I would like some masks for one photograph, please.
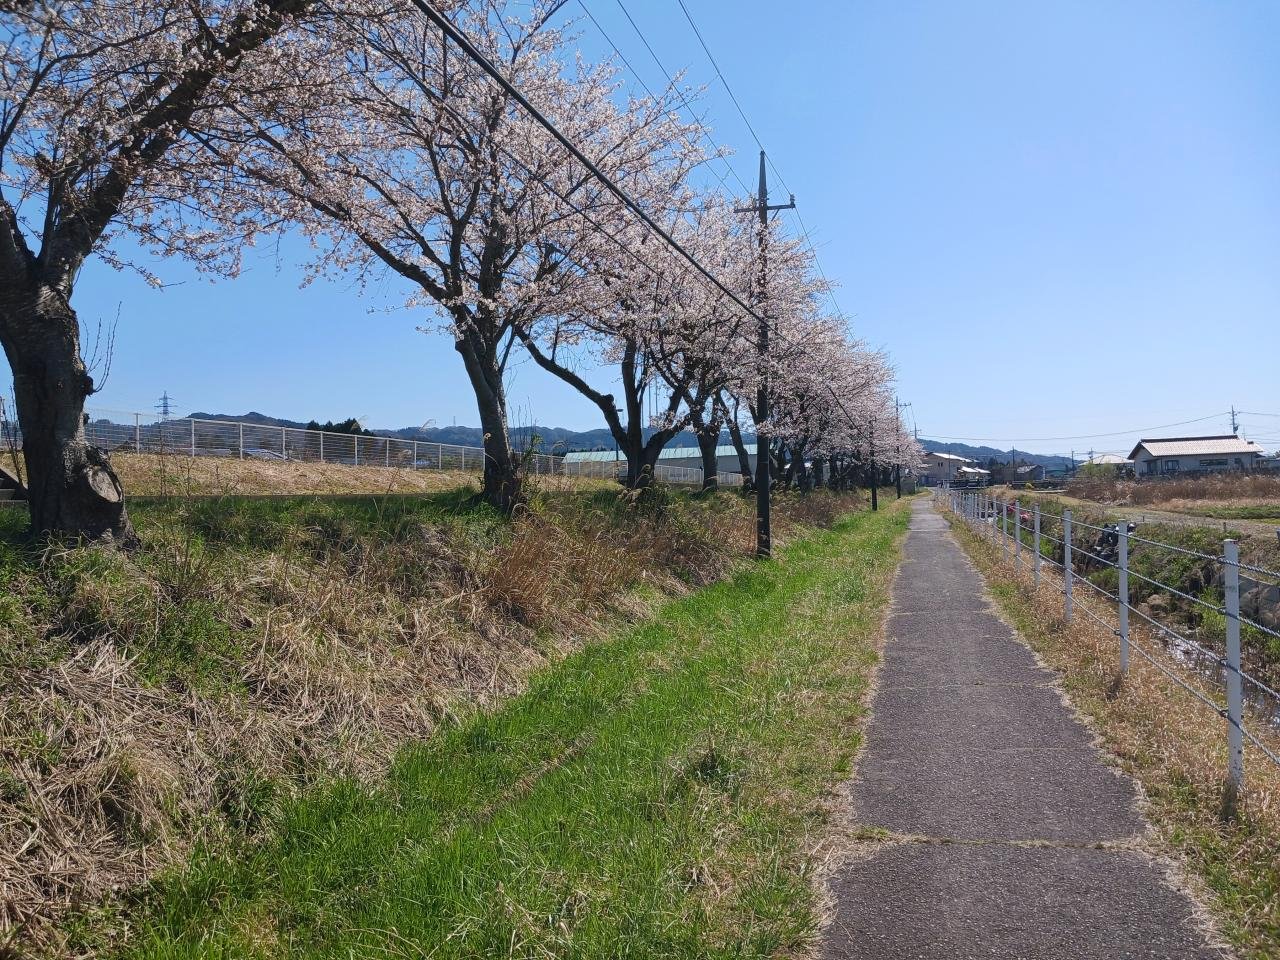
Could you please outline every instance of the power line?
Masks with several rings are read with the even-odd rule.
[[[644,210],[642,206],[610,178],[524,96],[470,40],[449,20],[424,0],[411,0],[414,5],[507,93],[541,126],[619,200],[693,267],[750,316],[759,321],[763,319],[706,268]]]
[[[760,150],[765,150],[764,146],[741,106],[737,98],[705,41],[684,0],[677,0],[707,57],[747,128]],[[791,192],[782,177],[775,168],[774,172],[786,191]]]
[[[1173,423],[1096,434],[1049,437],[1024,437],[1020,438],[1004,437],[972,437],[937,435],[929,436],[927,439],[981,442],[1044,442],[1102,438],[1169,428],[1215,419],[1224,416],[1226,411],[1207,416]]]
[[[585,0],[578,0],[579,5],[601,35],[650,97],[656,104],[661,101],[587,6]],[[687,108],[690,115],[698,126],[703,136],[712,147],[712,156],[722,161],[729,173],[737,179],[745,192],[748,188],[721,152],[721,147],[713,141],[690,106],[687,97],[681,95],[680,107]],[[674,80],[657,59],[656,54],[649,48],[650,53],[666,75],[671,89],[676,91],[676,85]],[[711,169],[726,192],[732,192],[724,176]],[[698,149],[689,137],[682,133],[682,138],[690,149]],[[630,21],[630,15],[623,6],[623,11]],[[641,33],[641,37],[648,49],[648,43]]]
[[[616,0],[619,7],[655,63],[674,89],[676,82],[673,75],[662,62],[658,55],[622,0]],[[728,172],[739,184],[744,195],[749,195],[751,190],[712,138],[703,125],[699,123],[702,135],[713,148]],[[687,107],[692,117],[693,111],[687,97],[682,97],[682,106]],[[632,72],[639,76],[633,67]],[[584,0],[578,0],[581,5]]]
[[[787,194],[794,195],[781,172],[767,152],[761,140],[746,114],[704,38],[684,0],[677,0],[687,20],[712,66],[756,144],[766,155],[768,165]],[[803,237],[813,255],[815,264],[827,290],[828,297],[841,321],[847,325],[848,320],[835,297],[833,287],[827,278],[809,231],[798,208],[793,208]]]
[[[750,317],[761,323],[768,322],[748,306],[705,267],[663,228],[624,190],[602,171],[518,90],[481,51],[476,48],[456,26],[424,0],[412,0],[414,5],[470,58],[603,185],[668,245]],[[856,424],[857,420],[829,384],[823,384],[850,424]],[[603,231],[603,227],[584,213],[590,223]],[[768,452],[757,450],[757,457],[768,456]],[[574,204],[555,191],[560,196],[576,208]],[[610,235],[616,244],[622,242]],[[540,181],[546,184],[545,178],[538,177]]]

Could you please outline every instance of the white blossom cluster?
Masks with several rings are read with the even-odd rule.
[[[408,309],[425,309],[452,334],[471,381],[496,472],[517,467],[507,436],[504,380],[513,357],[527,357],[578,389],[598,407],[629,457],[646,455],[641,428],[655,427],[657,448],[679,430],[750,426],[762,377],[767,381],[772,409],[759,425],[785,457],[865,456],[875,445],[909,466],[920,454],[893,411],[891,367],[822,310],[826,289],[809,250],[774,221],[763,234],[753,216],[733,212],[753,200],[697,189],[698,171],[720,152],[689,106],[697,94],[678,79],[656,97],[626,97],[615,63],[586,61],[561,22],[561,1],[433,0],[517,90],[734,296],[712,282],[657,234],[408,0],[47,0],[5,9],[0,67],[0,201],[32,255],[65,260],[62,283],[68,297],[78,264],[92,252],[124,268],[114,240],[126,233],[156,252],[186,256],[204,270],[234,276],[244,248],[284,229],[300,230],[312,243],[307,276],[352,275],[364,283],[389,271],[409,282]],[[771,351],[759,354],[757,320],[741,304],[770,323]]]

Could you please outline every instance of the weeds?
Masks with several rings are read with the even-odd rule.
[[[113,890],[129,890],[197,844],[228,844],[305,786],[337,776],[374,781],[397,750],[520,690],[532,669],[649,612],[656,602],[731,573],[746,555],[752,514],[741,498],[671,496],[660,510],[636,514],[612,491],[564,491],[543,486],[525,512],[510,520],[474,503],[465,487],[417,497],[170,498],[130,504],[144,547],[130,554],[66,545],[37,548],[25,540],[25,516],[0,510],[0,884],[0,944],[14,938],[54,953],[64,950],[56,924],[75,905],[93,905]],[[778,508],[782,536],[854,506],[853,499],[819,495]]]
[[[198,856],[189,867],[163,878],[134,909],[133,935],[120,952],[131,957],[417,956],[734,957],[770,957],[805,946],[816,929],[807,843],[823,829],[824,797],[847,771],[857,745],[856,704],[872,662],[906,510],[860,515],[782,551],[780,562],[759,566],[662,608],[659,618],[591,647],[536,675],[528,693],[402,752],[384,783],[372,787],[347,780],[320,786],[281,806],[260,843]]]
[[[1233,821],[1221,818],[1226,761],[1226,733],[1223,721],[1137,654],[1126,677],[1117,675],[1117,638],[1081,611],[1070,624],[1062,622],[1061,596],[1047,583],[1037,594],[1025,569],[1017,570],[999,561],[999,548],[973,534],[964,524],[953,523],[953,532],[986,575],[990,591],[1023,637],[1062,675],[1064,687],[1074,702],[1092,721],[1107,746],[1142,784],[1149,803],[1148,814],[1166,841],[1194,871],[1198,888],[1209,890],[1225,932],[1243,956],[1264,960],[1280,951],[1280,770],[1254,750],[1246,775],[1246,789]],[[1076,590],[1074,601],[1105,620],[1110,615],[1088,591]],[[1157,657],[1164,656],[1157,641],[1134,624],[1135,638]],[[1211,695],[1217,692],[1187,671],[1184,679]],[[1254,732],[1278,746],[1264,728],[1256,726]],[[1183,669],[1170,658],[1167,665],[1176,670]]]

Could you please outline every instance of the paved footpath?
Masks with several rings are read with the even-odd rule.
[[[1040,666],[985,600],[983,581],[928,501],[915,501],[873,711],[853,793],[853,828],[887,830],[886,839],[869,843],[832,880],[835,914],[820,951],[825,959],[1010,958],[1080,960],[1084,958],[1220,958],[1195,928],[1190,901],[1170,887],[1159,864],[1136,848],[1144,828],[1133,783],[1104,763],[1089,734],[1053,688],[1054,675]]]

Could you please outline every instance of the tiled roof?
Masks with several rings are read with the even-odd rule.
[[[1234,435],[1222,436],[1144,439],[1139,441],[1130,454],[1130,459],[1135,458],[1141,449],[1145,449],[1151,457],[1205,456],[1221,456],[1255,454],[1264,454],[1263,448],[1254,442],[1242,439]]]
[[[931,452],[926,455],[939,458],[939,459],[955,461],[963,463],[973,463],[977,461],[962,456],[941,452]]]

